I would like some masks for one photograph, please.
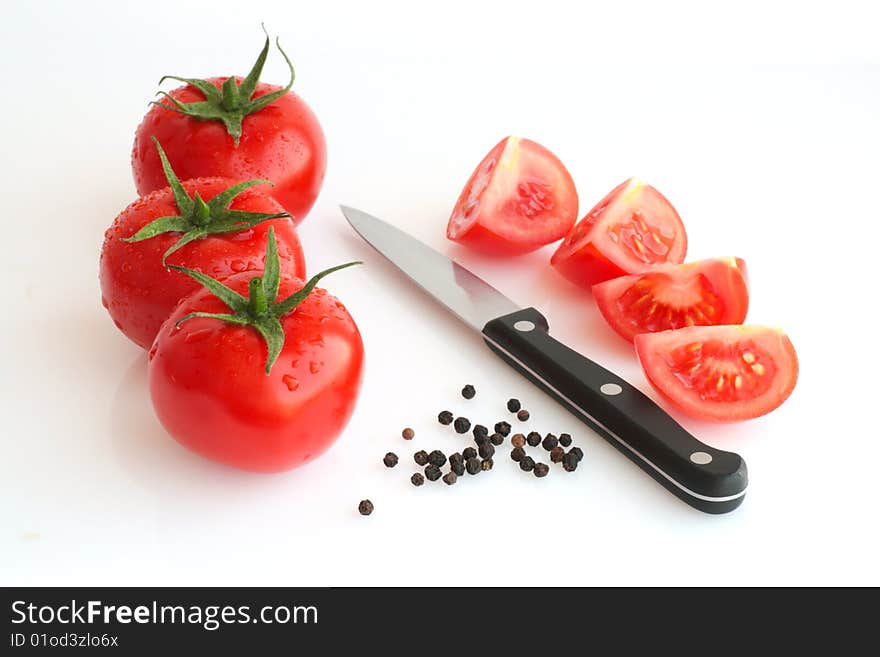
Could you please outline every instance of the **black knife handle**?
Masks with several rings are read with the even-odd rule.
[[[744,499],[747,483],[747,472],[744,460],[737,454],[716,449],[697,440],[649,398],[629,383],[551,337],[547,320],[533,307],[489,321],[482,331],[486,342],[500,357],[566,407],[670,491],[695,508],[708,513],[726,513],[738,507]]]

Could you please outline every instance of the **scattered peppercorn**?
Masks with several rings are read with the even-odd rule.
[[[441,424],[446,425],[450,425],[453,421],[453,414],[449,411],[442,411],[438,416],[438,420]]]
[[[455,431],[460,434],[464,434],[469,430],[471,425],[469,420],[463,417],[459,417],[455,419],[454,424]]]
[[[456,483],[457,479],[457,475],[454,471],[450,471],[442,478],[444,482],[448,485],[452,485]]]
[[[482,470],[482,465],[479,459],[475,458],[469,458],[466,463],[466,470],[469,474],[474,475]]]
[[[538,446],[541,442],[542,438],[540,434],[536,432],[530,432],[526,438],[527,445],[534,447]]]
[[[465,462],[472,458],[474,458],[477,456],[477,452],[475,448],[469,447],[462,450],[462,456]]]
[[[484,459],[481,463],[481,468],[483,471],[487,471],[492,469],[494,465],[494,463],[493,459],[489,458],[488,459]]]
[[[384,457],[383,462],[385,466],[390,468],[395,467],[398,463],[398,456],[392,452],[388,452]]]
[[[367,516],[371,514],[374,509],[374,505],[369,499],[365,499],[360,502],[358,506],[358,510],[361,515]]]
[[[554,435],[552,433],[548,433],[542,442],[542,446],[545,450],[550,451],[558,445],[558,438]]]
[[[565,454],[564,447],[558,446],[550,450],[550,458],[551,462],[556,463],[561,462]]]
[[[569,447],[572,442],[572,438],[570,434],[566,433],[561,433],[559,437],[559,443],[564,447]]]
[[[479,447],[478,452],[479,456],[484,459],[492,458],[495,452],[495,448],[492,443],[488,442]]]
[[[506,436],[510,433],[511,429],[511,425],[505,421],[501,421],[496,423],[494,427],[495,432],[501,434],[502,436]]]
[[[541,478],[545,477],[549,472],[549,467],[547,464],[538,462],[534,466],[533,472],[536,477]]]
[[[478,447],[489,442],[489,436],[480,434],[479,436],[475,437],[474,441],[475,443]]]
[[[481,436],[489,436],[488,428],[483,425],[478,424],[473,427],[473,435],[475,439]]]
[[[446,463],[447,459],[445,455],[442,451],[438,450],[433,450],[428,456],[428,462],[438,467],[442,467]]]
[[[521,433],[517,433],[512,436],[511,440],[511,444],[515,447],[523,447],[526,442],[525,436]]]
[[[476,393],[475,389],[472,385],[468,384],[463,387],[461,392],[462,396],[466,399],[472,399]]]
[[[521,460],[519,461],[521,470],[528,472],[533,470],[535,466],[534,458],[533,460],[531,456],[523,456]]]
[[[562,461],[564,469],[568,472],[572,472],[577,468],[579,461],[574,453],[569,452],[564,456]]]
[[[420,473],[417,472],[412,475],[410,479],[411,483],[415,486],[421,486],[424,484],[425,480],[424,476]]]
[[[572,447],[568,452],[574,455],[575,455],[579,462],[583,460],[583,451],[578,447]]]
[[[520,462],[525,456],[525,450],[520,446],[516,446],[511,452],[511,457],[513,461]]]
[[[455,453],[449,456],[449,462],[451,470],[458,476],[462,476],[465,470],[464,463],[464,459],[460,453]]]
[[[414,460],[417,465],[421,466],[425,466],[428,462],[429,457],[427,451],[421,450],[414,454]]]
[[[507,408],[510,412],[515,413],[521,409],[521,402],[515,398],[510,398],[507,403]]]
[[[498,446],[504,443],[504,436],[498,433],[493,433],[489,438],[492,445]]]
[[[411,440],[414,438],[415,434],[414,430],[411,428],[406,428],[402,431],[402,435],[403,439],[407,440]]]
[[[517,419],[522,422],[528,421],[530,417],[530,414],[528,410],[522,409],[517,414]]]
[[[441,477],[441,473],[440,468],[432,464],[430,464],[425,467],[424,474],[427,479],[431,481],[435,481]]]

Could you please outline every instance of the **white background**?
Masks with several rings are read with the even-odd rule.
[[[0,389],[0,584],[499,584],[878,584],[877,290],[880,51],[869,3],[670,3],[446,2],[429,4],[377,2],[187,3],[154,1],[125,3],[14,2],[6,7],[0,33],[3,101],[0,105],[4,300]],[[156,422],[146,391],[144,354],[117,332],[100,304],[96,267],[103,231],[135,195],[128,161],[133,134],[163,73],[203,76],[246,73],[262,44],[261,20],[282,39],[297,68],[296,89],[318,113],[329,143],[329,166],[324,191],[301,231],[310,271],[359,257],[368,265],[327,280],[327,287],[347,304],[362,331],[369,360],[359,406],[345,433],[325,456],[305,467],[282,475],[258,476],[216,466],[180,448]],[[582,213],[620,181],[637,174],[658,187],[677,207],[689,231],[690,259],[733,254],[747,259],[752,285],[751,322],[782,325],[799,351],[802,378],[788,403],[764,419],[719,427],[675,416],[699,438],[745,455],[752,480],[743,506],[717,518],[691,510],[487,351],[479,340],[395,272],[352,233],[336,207],[340,201],[372,212],[456,257],[520,303],[543,309],[557,337],[620,373],[653,396],[628,346],[606,328],[587,294],[563,281],[548,265],[552,247],[522,258],[492,263],[445,241],[447,215],[472,168],[501,137],[513,133],[543,142],[566,163],[578,185]],[[538,431],[571,431],[587,456],[581,469],[569,476],[555,468],[544,481],[520,472],[502,452],[491,475],[416,489],[408,483],[414,449],[454,451],[465,445],[433,419],[445,407],[491,423],[506,416],[503,403],[511,394],[525,401]],[[274,51],[262,79],[282,83],[287,73]],[[380,462],[388,449],[400,454],[403,465],[389,472]],[[479,389],[477,399],[464,403],[457,392],[468,381]],[[369,519],[355,511],[364,496],[377,506]],[[407,424],[418,432],[412,444],[398,438]]]

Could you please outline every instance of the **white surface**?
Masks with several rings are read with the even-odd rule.
[[[738,3],[725,12],[713,3],[580,7],[580,3],[330,3],[224,3],[214,0],[211,11],[191,3],[11,3],[0,26],[3,146],[2,166],[4,318],[0,323],[2,440],[0,460],[0,584],[880,584],[878,565],[877,284],[880,51],[869,3]],[[261,44],[260,20],[281,37],[297,68],[296,89],[319,114],[329,142],[329,169],[322,196],[301,230],[311,271],[358,257],[367,267],[327,281],[361,325],[368,357],[365,385],[354,419],[331,451],[310,466],[279,476],[254,476],[216,466],[181,449],[155,421],[146,391],[144,354],[120,335],[100,305],[96,264],[104,228],[135,197],[129,166],[131,138],[162,73],[204,76],[246,71]],[[785,326],[800,354],[801,379],[788,404],[761,420],[719,427],[681,418],[686,427],[716,447],[740,451],[748,461],[751,483],[743,507],[728,516],[708,517],[684,505],[487,351],[479,340],[399,276],[349,230],[336,206],[340,201],[376,214],[455,256],[519,302],[541,307],[558,337],[650,391],[628,345],[607,330],[588,296],[566,283],[547,264],[552,248],[515,260],[491,263],[444,241],[445,220],[464,182],[486,150],[510,132],[547,144],[570,167],[585,211],[619,181],[636,173],[654,184],[675,203],[688,228],[691,259],[728,254],[746,258],[752,282],[751,322]],[[503,451],[491,475],[415,489],[408,481],[413,450],[463,446],[433,419],[446,406],[479,420],[501,420],[510,395],[523,399],[536,430],[571,431],[587,456],[581,469],[569,477],[555,467],[544,481],[519,472]],[[284,67],[273,51],[263,79],[281,81]],[[373,517],[358,517],[355,506],[364,496],[376,503]],[[404,464],[388,472],[380,459],[392,449]],[[468,381],[479,391],[468,403],[457,392]],[[398,437],[407,424],[418,432],[412,444]]]

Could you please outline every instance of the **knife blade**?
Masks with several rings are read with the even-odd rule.
[[[746,462],[737,454],[717,449],[703,443],[688,432],[648,397],[625,380],[551,337],[547,319],[533,307],[522,308],[485,281],[461,265],[384,221],[357,209],[341,206],[344,216],[357,233],[383,256],[464,322],[480,333],[489,348],[520,373],[562,404],[664,487],[694,508],[713,514],[726,513],[738,507],[744,498],[748,481]]]

